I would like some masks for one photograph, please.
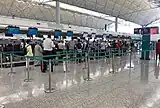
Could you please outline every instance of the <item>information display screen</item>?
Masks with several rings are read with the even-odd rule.
[[[134,30],[134,34],[142,34],[143,33],[142,30],[143,32],[142,28],[135,28]]]
[[[37,35],[38,31],[38,29],[36,28],[28,28],[28,35]]]
[[[159,34],[159,28],[157,27],[148,27],[144,28],[135,28],[134,30],[134,34],[152,34],[150,35],[155,34]]]
[[[20,28],[18,27],[8,26],[8,34],[20,34]]]
[[[73,31],[67,31],[67,36],[72,37],[73,35]]]
[[[151,27],[150,30],[150,34],[159,34],[159,28],[157,27]]]
[[[55,30],[54,33],[54,37],[57,38],[62,35],[62,34],[61,30]]]

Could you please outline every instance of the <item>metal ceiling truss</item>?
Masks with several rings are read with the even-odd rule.
[[[56,21],[55,12],[55,7],[53,6],[46,5],[42,4],[45,3],[42,1],[41,3],[31,2],[31,0],[12,0],[12,2],[9,0],[0,0],[0,15],[9,16],[13,16],[23,18],[27,18],[36,20],[49,21]],[[115,22],[99,17],[97,17],[86,14],[82,14],[82,13],[69,10],[63,9],[61,9],[61,23],[76,25],[88,27],[99,28],[104,28],[105,24],[108,24],[113,23]],[[49,2],[52,0],[47,0],[49,1],[45,1],[45,2]],[[79,4],[83,4],[85,3],[79,2]],[[83,1],[87,3],[87,2],[88,1],[84,0]],[[101,24],[96,24],[99,22]],[[8,7],[9,5],[10,7],[10,8]],[[95,6],[97,9],[96,5]],[[6,12],[7,10],[7,14]],[[98,3],[98,0],[97,1]]]
[[[94,11],[109,15],[116,16],[114,17],[118,16],[120,18],[125,20],[134,22],[141,25],[145,25],[152,21],[156,19],[160,16],[160,11],[156,9],[159,8],[160,4],[159,2],[154,2],[159,4],[153,7],[151,3],[150,4],[148,0],[83,0],[83,1],[81,0],[58,0],[61,2],[76,6],[80,7]],[[153,15],[152,13],[154,12],[155,13],[155,11],[158,13]],[[157,17],[150,17],[152,16],[156,15],[155,16]],[[81,1],[81,3],[77,3],[77,1],[79,2]],[[149,16],[147,19],[146,16]]]
[[[160,18],[159,9],[158,5],[154,7],[151,6],[148,2],[149,1],[139,0],[58,0],[61,2],[70,4],[76,6],[95,11],[109,15],[115,16],[125,20],[134,22],[141,25],[147,25],[156,20]],[[55,13],[55,7],[50,5],[46,5],[45,3],[48,3],[54,0],[45,0],[41,2],[32,2],[32,0],[0,0],[0,13],[1,15],[10,16],[14,15],[17,17],[33,19],[48,21],[54,21],[56,20]],[[101,16],[98,17],[92,16],[88,14],[83,14],[79,12],[75,12],[74,10],[61,9],[61,23],[76,25],[92,27],[97,28],[103,28],[105,24],[115,23],[114,22],[101,17]]]

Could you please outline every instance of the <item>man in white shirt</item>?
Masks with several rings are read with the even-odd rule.
[[[55,46],[52,40],[51,39],[51,35],[47,35],[49,36],[43,41],[43,54],[44,56],[53,55],[52,50],[53,52],[53,49]],[[42,66],[44,66],[42,70],[42,72],[44,72],[45,73],[47,69],[47,62],[44,62],[44,65]],[[53,58],[52,57],[44,57],[44,60],[48,60]]]

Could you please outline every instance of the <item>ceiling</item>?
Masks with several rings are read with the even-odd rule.
[[[159,9],[160,4],[160,0],[58,0],[61,2],[76,6],[91,10],[95,11],[109,15],[116,17],[118,17],[127,21],[129,21],[133,22],[137,24],[143,25],[147,25],[156,20],[160,18],[160,7]]]
[[[56,20],[56,10],[54,6],[43,5],[35,2],[32,1],[34,0],[0,0],[0,15],[7,16],[12,16],[16,17],[32,19],[37,20],[50,21],[55,22]],[[61,17],[61,23],[66,24],[76,25],[81,26],[95,28],[104,28],[105,26],[105,24],[112,24],[113,22],[114,21],[107,20],[102,18],[80,13],[64,9],[61,9],[60,13]]]

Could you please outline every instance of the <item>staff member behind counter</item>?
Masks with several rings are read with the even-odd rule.
[[[52,55],[53,50],[55,47],[55,46],[52,40],[51,39],[51,35],[49,34],[47,38],[43,41],[43,55],[45,56]],[[45,62],[44,61],[43,66],[42,72],[44,72],[45,73],[47,69],[47,62]],[[45,61],[46,60],[52,59],[52,57],[44,57]]]

